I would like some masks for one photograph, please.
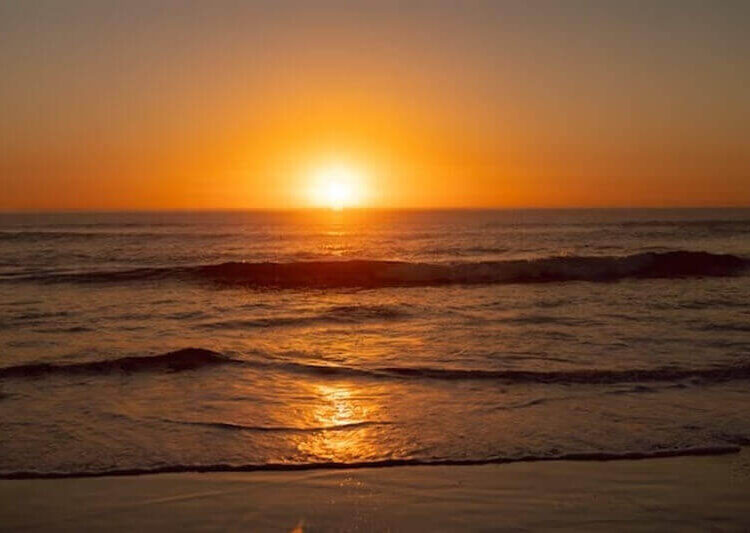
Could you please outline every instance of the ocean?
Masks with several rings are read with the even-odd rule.
[[[163,472],[392,466],[403,464],[465,464],[538,460],[592,460],[731,452],[750,444],[750,209],[472,210],[432,211],[351,210],[89,213],[0,213],[0,477],[54,477]]]

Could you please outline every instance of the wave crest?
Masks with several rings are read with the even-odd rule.
[[[252,366],[270,367],[285,371],[323,376],[380,379],[423,379],[453,381],[480,380],[492,380],[515,384],[609,385],[623,383],[660,382],[676,382],[688,380],[695,380],[701,382],[721,382],[750,379],[750,364],[741,364],[730,366],[710,368],[675,368],[671,367],[635,369],[583,369],[542,371],[522,370],[493,370],[425,367],[395,367],[361,368],[342,366],[305,364],[293,362],[264,363],[248,362]]]
[[[280,288],[374,288],[398,286],[431,286],[458,284],[534,283],[574,281],[604,282],[630,278],[676,278],[737,275],[746,270],[750,263],[747,259],[729,254],[716,254],[698,251],[643,252],[626,256],[563,256],[526,260],[485,261],[454,264],[436,264],[377,260],[311,261],[284,263],[231,262],[209,265],[157,268],[141,268],[123,271],[33,275],[20,278],[52,282],[124,282],[167,279],[182,280],[190,279],[208,281],[223,285],[238,285]]]
[[[161,371],[177,372],[224,364],[230,364],[236,361],[211,350],[195,348],[188,348],[153,356],[141,356],[120,358],[109,360],[75,363],[60,365],[48,363],[29,364],[0,368],[0,378],[15,378],[42,377],[50,375],[91,374],[106,374],[118,372],[129,373]]]
[[[234,359],[213,351],[199,348],[187,348],[154,356],[126,357],[109,360],[75,363],[60,365],[48,363],[29,364],[0,368],[0,378],[36,378],[55,375],[96,374],[156,372],[178,372],[220,365],[235,365],[265,371],[273,371],[339,378],[438,380],[451,381],[474,380],[492,380],[515,384],[565,384],[604,385],[623,383],[664,382],[678,382],[688,380],[711,383],[750,379],[750,364],[746,363],[712,368],[682,368],[670,367],[635,369],[581,369],[538,371],[534,370],[472,369],[427,367],[359,367],[316,364],[282,360]]]
[[[677,251],[679,252],[647,253],[621,257],[555,257],[533,260],[517,260],[467,263],[452,265],[382,261],[361,261],[278,263],[228,263],[200,267],[197,273],[203,277],[222,283],[293,287],[346,287],[419,286],[453,284],[523,283],[563,281],[611,281],[624,278],[669,278],[699,276],[723,276],[735,274],[747,267],[747,261],[740,257],[702,252]]]

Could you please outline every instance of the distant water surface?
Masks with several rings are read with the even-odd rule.
[[[0,213],[0,476],[96,475],[110,473],[424,463],[453,463],[568,458],[650,457],[669,454],[726,452],[750,442],[750,209],[700,210],[297,211],[284,212]]]

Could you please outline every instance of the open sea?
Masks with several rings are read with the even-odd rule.
[[[522,460],[647,458],[667,455],[733,452],[750,443],[750,209],[643,210],[331,211],[244,212],[0,213],[0,477],[47,477],[133,473],[501,462]]]

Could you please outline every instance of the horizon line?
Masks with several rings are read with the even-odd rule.
[[[370,206],[356,206],[346,207],[341,210],[335,210],[329,207],[312,206],[308,207],[165,207],[116,207],[112,208],[102,207],[54,207],[0,208],[0,214],[27,213],[113,213],[194,212],[302,212],[307,211],[318,212],[375,211],[530,211],[534,210],[543,211],[624,210],[673,210],[750,209],[750,204],[744,205],[714,205],[656,206],[641,205],[625,206],[512,206],[456,206],[414,207],[402,206],[392,207]]]

